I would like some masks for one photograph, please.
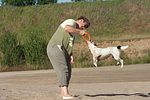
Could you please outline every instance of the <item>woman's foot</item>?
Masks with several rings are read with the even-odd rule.
[[[68,94],[69,95],[65,95],[61,94],[61,97],[64,97],[62,96],[67,97],[72,97],[72,95]]]
[[[67,97],[63,96],[62,99],[71,99],[75,97],[71,96]]]
[[[70,99],[75,98],[73,96],[68,94],[69,95],[61,95],[61,98],[64,99]]]
[[[73,97],[73,96],[69,94],[68,87],[67,86],[63,86],[62,88],[61,86],[61,97],[64,99],[72,99]]]

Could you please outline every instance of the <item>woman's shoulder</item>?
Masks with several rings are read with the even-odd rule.
[[[68,19],[63,22],[69,21],[74,22],[76,21],[73,19]]]
[[[75,27],[76,25],[76,21],[73,19],[68,19],[64,21],[61,25],[63,28],[67,25],[69,25]]]

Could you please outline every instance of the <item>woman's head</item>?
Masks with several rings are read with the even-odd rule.
[[[80,16],[77,20],[78,24],[80,29],[85,29],[89,27],[90,26],[90,22],[86,17],[82,16]]]

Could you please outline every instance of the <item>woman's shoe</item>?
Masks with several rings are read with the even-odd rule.
[[[71,99],[75,97],[70,96],[72,97],[67,97],[63,96],[62,99]]]

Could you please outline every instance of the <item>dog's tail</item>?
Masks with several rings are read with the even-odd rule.
[[[127,46],[119,46],[116,48],[123,50],[127,49],[129,47]]]

